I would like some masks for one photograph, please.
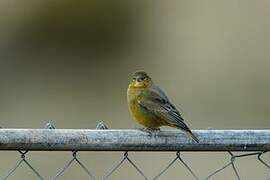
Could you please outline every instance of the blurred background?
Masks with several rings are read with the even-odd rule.
[[[130,73],[137,70],[146,70],[153,79],[167,94],[173,103],[181,110],[186,121],[192,129],[269,129],[270,85],[270,22],[270,1],[266,0],[255,1],[249,0],[214,0],[202,1],[198,0],[164,1],[137,1],[117,0],[113,1],[95,0],[88,1],[78,0],[53,1],[11,0],[0,2],[0,125],[5,128],[42,128],[51,119],[58,128],[94,128],[101,119],[110,128],[139,128],[129,115],[126,103],[126,94]],[[71,157],[71,152],[31,152],[27,156],[35,168],[47,179],[58,172]],[[229,158],[228,153],[216,153],[182,153],[185,159],[199,176],[205,176],[227,162]],[[122,153],[112,152],[80,152],[79,157],[97,177],[102,177],[122,157]],[[151,177],[159,173],[173,157],[175,153],[130,153],[130,157],[144,170],[145,174]],[[269,178],[270,174],[255,158],[240,159],[236,165],[242,178],[248,180]],[[20,156],[15,152],[1,152],[0,176],[4,176]],[[166,173],[159,179],[193,179],[180,163]],[[120,180],[125,179],[136,180],[141,178],[130,165],[125,165],[111,179]],[[74,165],[60,178],[65,180],[86,179],[87,177],[78,166]],[[19,168],[10,179],[37,179],[26,166]],[[222,180],[235,178],[232,170],[230,167],[212,179]]]

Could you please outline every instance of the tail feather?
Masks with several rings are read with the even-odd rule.
[[[193,134],[189,128],[185,125],[185,128],[181,127],[183,126],[175,125],[170,125],[168,126],[174,127],[180,129],[186,133],[186,135],[187,135],[192,139],[198,143],[199,143],[199,139]]]
[[[199,143],[199,139],[190,131],[186,131],[187,135],[191,138],[198,143]]]

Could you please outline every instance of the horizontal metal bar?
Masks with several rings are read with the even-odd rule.
[[[142,130],[129,129],[101,130],[79,129],[0,129],[0,150],[20,150],[59,151],[71,150],[92,151],[270,151],[270,130],[195,130],[193,131],[200,141],[198,144],[191,139],[187,138],[185,134],[178,130],[163,130],[149,133]]]

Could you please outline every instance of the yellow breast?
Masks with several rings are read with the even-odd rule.
[[[148,128],[156,128],[168,124],[161,118],[160,118],[147,110],[147,109],[141,107],[138,102],[138,96],[140,92],[140,89],[128,88],[127,96],[128,100],[128,104],[129,110],[131,114],[135,119],[138,123]]]

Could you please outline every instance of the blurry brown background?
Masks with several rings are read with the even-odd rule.
[[[166,1],[97,1],[70,0],[60,1],[9,0],[0,2],[0,125],[6,128],[43,128],[48,120],[53,120],[57,128],[94,128],[101,119],[111,128],[135,128],[139,127],[129,116],[126,104],[126,90],[131,72],[142,69],[148,72],[157,84],[159,84],[177,106],[182,109],[183,115],[192,129],[205,129],[209,128],[224,129],[262,129],[269,128],[270,84],[270,22],[270,1],[266,0],[254,1],[250,0]],[[56,174],[71,157],[71,152],[31,152],[27,157],[42,175],[48,178]],[[225,153],[183,153],[185,158],[199,176],[205,176],[225,163],[229,156]],[[121,153],[82,152],[79,157],[96,176],[101,177],[122,157]],[[157,174],[174,157],[174,153],[130,153],[131,158],[151,177]],[[237,165],[242,178],[248,180],[269,178],[270,172],[253,158],[238,160]],[[0,173],[2,177],[15,163],[19,156],[14,152],[1,152]],[[192,179],[182,165],[176,165],[159,179]],[[125,165],[111,178],[116,180],[125,179],[136,180],[141,178],[130,165]],[[87,179],[85,174],[75,164],[59,179]],[[34,175],[25,166],[18,169],[10,179],[35,179]],[[212,179],[234,179],[233,171],[229,168]]]

